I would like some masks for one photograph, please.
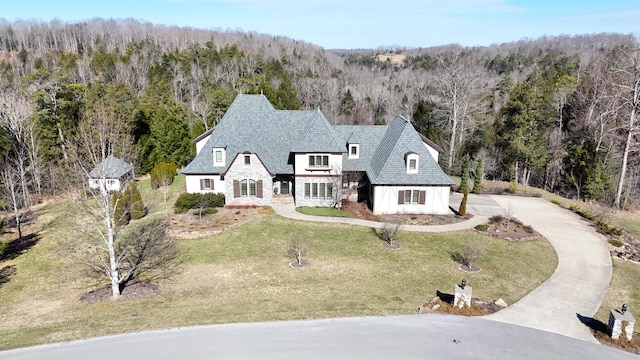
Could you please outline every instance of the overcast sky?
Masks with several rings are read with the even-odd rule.
[[[549,35],[568,35],[611,32],[640,34],[640,0],[395,0],[136,0],[0,0],[0,17],[10,21],[19,19],[48,21],[57,18],[65,22],[76,22],[96,17],[109,18],[133,18],[158,24],[188,26],[207,29],[240,30],[284,36],[318,45],[328,49],[374,48],[396,45],[410,47],[424,47],[456,43],[464,46],[487,45]]]

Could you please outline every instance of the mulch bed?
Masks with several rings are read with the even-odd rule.
[[[454,305],[453,307],[454,295],[442,293],[438,291],[438,295],[418,308],[418,313],[440,313],[470,316],[482,316],[491,314],[497,312],[503,308],[493,302],[489,302],[476,298],[472,298],[471,307],[466,307],[460,308]]]
[[[146,299],[151,297],[158,293],[158,287],[154,284],[143,282],[137,282],[139,283],[128,284],[122,291],[120,297],[117,298],[118,301],[129,301]],[[113,300],[111,286],[107,285],[96,289],[84,295],[80,299],[80,301],[86,303],[95,303]]]
[[[537,239],[542,236],[530,226],[524,224],[515,218],[508,219],[499,215],[495,215],[489,219],[489,223],[484,225],[478,225],[474,229],[484,234],[503,238],[508,240],[519,241]]]
[[[293,268],[300,269],[308,267],[310,264],[309,262],[305,260],[301,260],[299,264],[298,261],[295,260],[291,262],[290,261],[289,266]]]
[[[399,250],[402,248],[402,244],[396,241],[395,241],[392,243],[386,242],[388,241],[383,241],[382,244],[386,249],[393,250]]]

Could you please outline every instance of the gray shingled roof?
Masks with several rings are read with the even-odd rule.
[[[371,183],[378,185],[394,185],[398,184],[409,185],[453,185],[454,183],[442,170],[427,150],[418,133],[413,127],[409,121],[399,115],[389,126],[373,156],[369,167],[366,171]],[[419,157],[418,172],[414,174],[407,173],[405,159],[406,153],[416,153]]]
[[[110,155],[93,169],[89,174],[90,178],[98,179],[102,178],[109,179],[115,179],[119,178],[125,174],[133,171],[133,166],[130,164],[112,155]]]
[[[418,133],[406,119],[399,117],[389,126],[330,125],[320,110],[275,110],[264,95],[248,95],[242,94],[237,96],[227,112],[211,133],[211,136],[193,161],[181,171],[186,174],[223,174],[237,154],[247,151],[258,154],[268,171],[274,174],[293,174],[294,170],[290,158],[291,152],[312,152],[343,153],[343,171],[365,171],[373,184],[416,184],[453,185],[452,181],[441,169],[428,152]],[[404,155],[410,151],[417,153],[420,157],[418,174],[406,174]],[[213,167],[213,148],[226,148],[225,167]],[[348,159],[347,143],[360,143],[359,159]]]

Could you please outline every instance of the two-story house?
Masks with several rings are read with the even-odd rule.
[[[216,192],[225,193],[226,205],[271,205],[274,195],[291,196],[297,206],[337,206],[349,188],[360,188],[360,200],[366,200],[375,214],[401,213],[412,214],[448,214],[450,188],[454,183],[437,164],[438,147],[419,134],[409,121],[399,116],[389,125],[369,126],[331,125],[320,110],[276,110],[264,95],[248,95],[240,94],[235,100],[217,126],[195,139],[197,155],[182,171],[186,176],[186,190],[190,193]]]

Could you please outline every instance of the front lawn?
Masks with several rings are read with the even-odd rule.
[[[328,207],[311,207],[303,206],[301,207],[297,207],[296,210],[301,213],[308,215],[322,216],[333,217],[351,217],[353,216],[349,213],[336,208]]]
[[[105,283],[85,278],[78,268],[57,255],[55,237],[62,233],[48,228],[61,224],[48,218],[69,204],[57,201],[42,209],[41,220],[48,219],[50,227],[41,227],[40,238],[30,249],[15,258],[0,261],[0,269],[9,266],[16,270],[0,284],[0,303],[4,306],[0,316],[0,349],[5,349],[127,332],[207,324],[416,313],[419,306],[435,296],[437,291],[451,294],[455,285],[464,277],[473,288],[475,297],[490,301],[501,298],[512,304],[542,283],[554,272],[557,260],[551,245],[543,240],[511,242],[468,231],[448,233],[401,233],[398,239],[404,247],[399,251],[386,250],[373,229],[339,224],[310,223],[266,215],[217,235],[179,241],[183,262],[182,271],[171,281],[158,282],[159,293],[149,299],[95,303],[79,302],[81,296]],[[477,263],[483,271],[473,274],[462,273],[450,254],[462,251],[471,239],[484,245],[487,255]],[[310,245],[308,255],[302,257],[311,264],[305,269],[291,269],[286,253],[294,237],[300,237]],[[170,208],[156,196],[149,204],[158,206],[149,213],[158,216]],[[140,182],[141,192],[146,182]]]

